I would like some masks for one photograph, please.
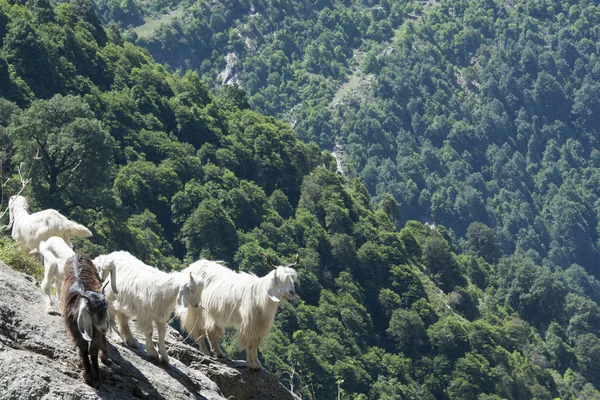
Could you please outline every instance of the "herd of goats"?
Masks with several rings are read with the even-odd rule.
[[[297,257],[295,263],[284,266],[274,266],[266,255],[267,265],[274,269],[264,277],[233,271],[219,262],[202,259],[193,263],[181,271],[167,273],[144,263],[126,251],[117,251],[93,258],[73,252],[69,238],[73,236],[89,237],[93,234],[85,227],[68,219],[57,211],[50,209],[30,214],[27,200],[22,196],[12,196],[9,200],[9,224],[7,229],[12,229],[12,237],[22,250],[31,253],[39,253],[43,258],[45,273],[41,286],[44,293],[48,313],[55,313],[50,290],[54,283],[60,303],[60,310],[67,331],[78,348],[85,382],[96,389],[101,385],[98,356],[104,364],[110,364],[106,336],[110,327],[116,331],[120,340],[137,349],[138,344],[129,327],[129,318],[134,319],[139,330],[145,335],[146,349],[151,358],[157,359],[160,355],[165,363],[169,362],[165,344],[167,325],[172,312],[180,318],[182,329],[198,342],[202,353],[210,354],[204,339],[207,338],[215,357],[224,357],[217,340],[228,326],[239,327],[239,348],[246,351],[248,368],[260,370],[261,364],[258,358],[258,348],[270,330],[279,303],[295,297],[295,288]],[[158,332],[158,353],[153,342],[153,323]]]

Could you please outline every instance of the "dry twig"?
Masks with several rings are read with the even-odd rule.
[[[20,164],[17,170],[21,184],[21,188],[15,196],[19,196],[31,182],[33,178],[30,178],[33,168],[34,164],[36,160],[40,159],[38,150],[35,155],[32,159],[29,170],[24,178],[22,171],[23,163]],[[10,177],[4,182],[2,182],[2,191],[0,204],[2,204],[4,199],[4,188],[10,180]],[[6,208],[0,213],[0,219],[4,217],[10,208],[10,204],[8,204]],[[3,179],[2,172],[2,167],[0,163],[0,181],[4,180]],[[3,229],[7,226],[2,226]]]

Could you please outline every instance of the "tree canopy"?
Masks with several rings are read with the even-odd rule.
[[[6,195],[19,191],[19,165],[33,165],[27,196],[33,210],[52,207],[91,228],[94,237],[76,242],[77,250],[92,255],[123,249],[164,270],[178,270],[202,256],[226,261],[231,268],[263,275],[267,272],[262,250],[282,265],[300,255],[296,300],[282,308],[261,352],[265,366],[304,398],[338,398],[357,399],[599,398],[597,357],[600,333],[598,250],[600,153],[597,137],[597,5],[556,1],[400,3],[382,1],[254,2],[118,2],[76,0],[53,5],[44,1],[0,2],[0,159]],[[149,36],[119,29],[167,12],[176,13]],[[224,346],[229,356],[236,357],[235,338],[229,335]],[[337,172],[336,157],[343,159],[345,173]]]

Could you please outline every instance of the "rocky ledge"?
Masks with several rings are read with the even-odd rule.
[[[109,341],[111,366],[100,365],[104,385],[98,391],[86,385],[82,380],[76,351],[68,339],[60,316],[46,314],[42,293],[32,277],[14,271],[0,261],[0,399],[20,400],[25,399],[105,399],[149,399],[153,400],[198,399],[234,399],[246,400],[255,399],[298,400],[297,396],[285,389],[274,375],[263,369],[257,372],[249,370],[244,361],[224,361],[206,356],[184,342],[177,331],[169,329],[167,343],[171,360],[169,365],[150,360],[142,344],[138,350]],[[142,337],[138,335],[138,339],[143,343]]]

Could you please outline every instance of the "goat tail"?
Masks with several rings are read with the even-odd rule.
[[[65,228],[66,232],[71,236],[87,237],[91,237],[92,233],[89,229],[82,225],[78,223],[71,221],[67,221]]]

